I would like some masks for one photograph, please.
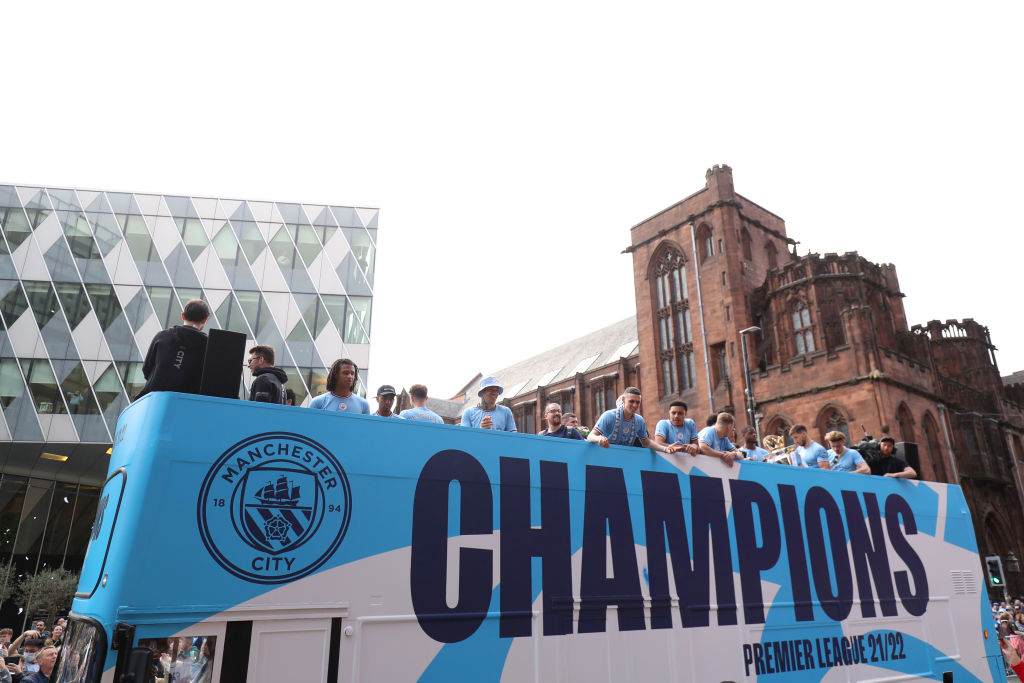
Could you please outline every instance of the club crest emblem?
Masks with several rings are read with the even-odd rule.
[[[251,437],[231,447],[217,460],[204,479],[199,497],[198,518],[202,539],[211,555],[222,567],[240,578],[259,583],[282,583],[306,576],[324,564],[339,546],[347,530],[351,509],[351,494],[347,476],[335,457],[319,443],[300,435],[287,433],[269,433]]]

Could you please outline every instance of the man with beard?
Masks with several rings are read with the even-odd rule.
[[[275,354],[273,347],[265,345],[257,345],[250,349],[247,364],[253,376],[253,382],[250,389],[249,401],[285,404],[285,394],[284,385],[288,378],[284,371],[274,366]]]

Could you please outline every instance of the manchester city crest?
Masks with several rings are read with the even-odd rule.
[[[199,496],[198,518],[201,536],[209,552],[222,567],[240,578],[259,583],[282,583],[306,576],[324,564],[341,543],[348,526],[351,509],[351,494],[347,476],[335,457],[319,443],[300,435],[288,433],[268,433],[251,437],[230,447],[217,461],[205,477]]]

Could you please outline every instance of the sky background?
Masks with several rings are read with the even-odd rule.
[[[448,398],[479,371],[485,374],[634,314],[629,227],[705,186],[705,169],[722,162],[732,167],[737,192],[784,218],[799,253],[859,251],[867,260],[896,264],[909,323],[972,317],[990,328],[1002,375],[1024,369],[1018,256],[1024,246],[1020,203],[1024,186],[1023,4],[1016,2],[787,3],[377,2],[359,3],[3,3],[0,51],[6,85],[0,115],[0,182],[380,207],[369,385],[426,383],[434,396]]]

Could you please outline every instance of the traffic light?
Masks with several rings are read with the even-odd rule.
[[[999,556],[987,556],[985,559],[990,588],[1004,588],[1005,584],[1002,571],[1001,560]]]

